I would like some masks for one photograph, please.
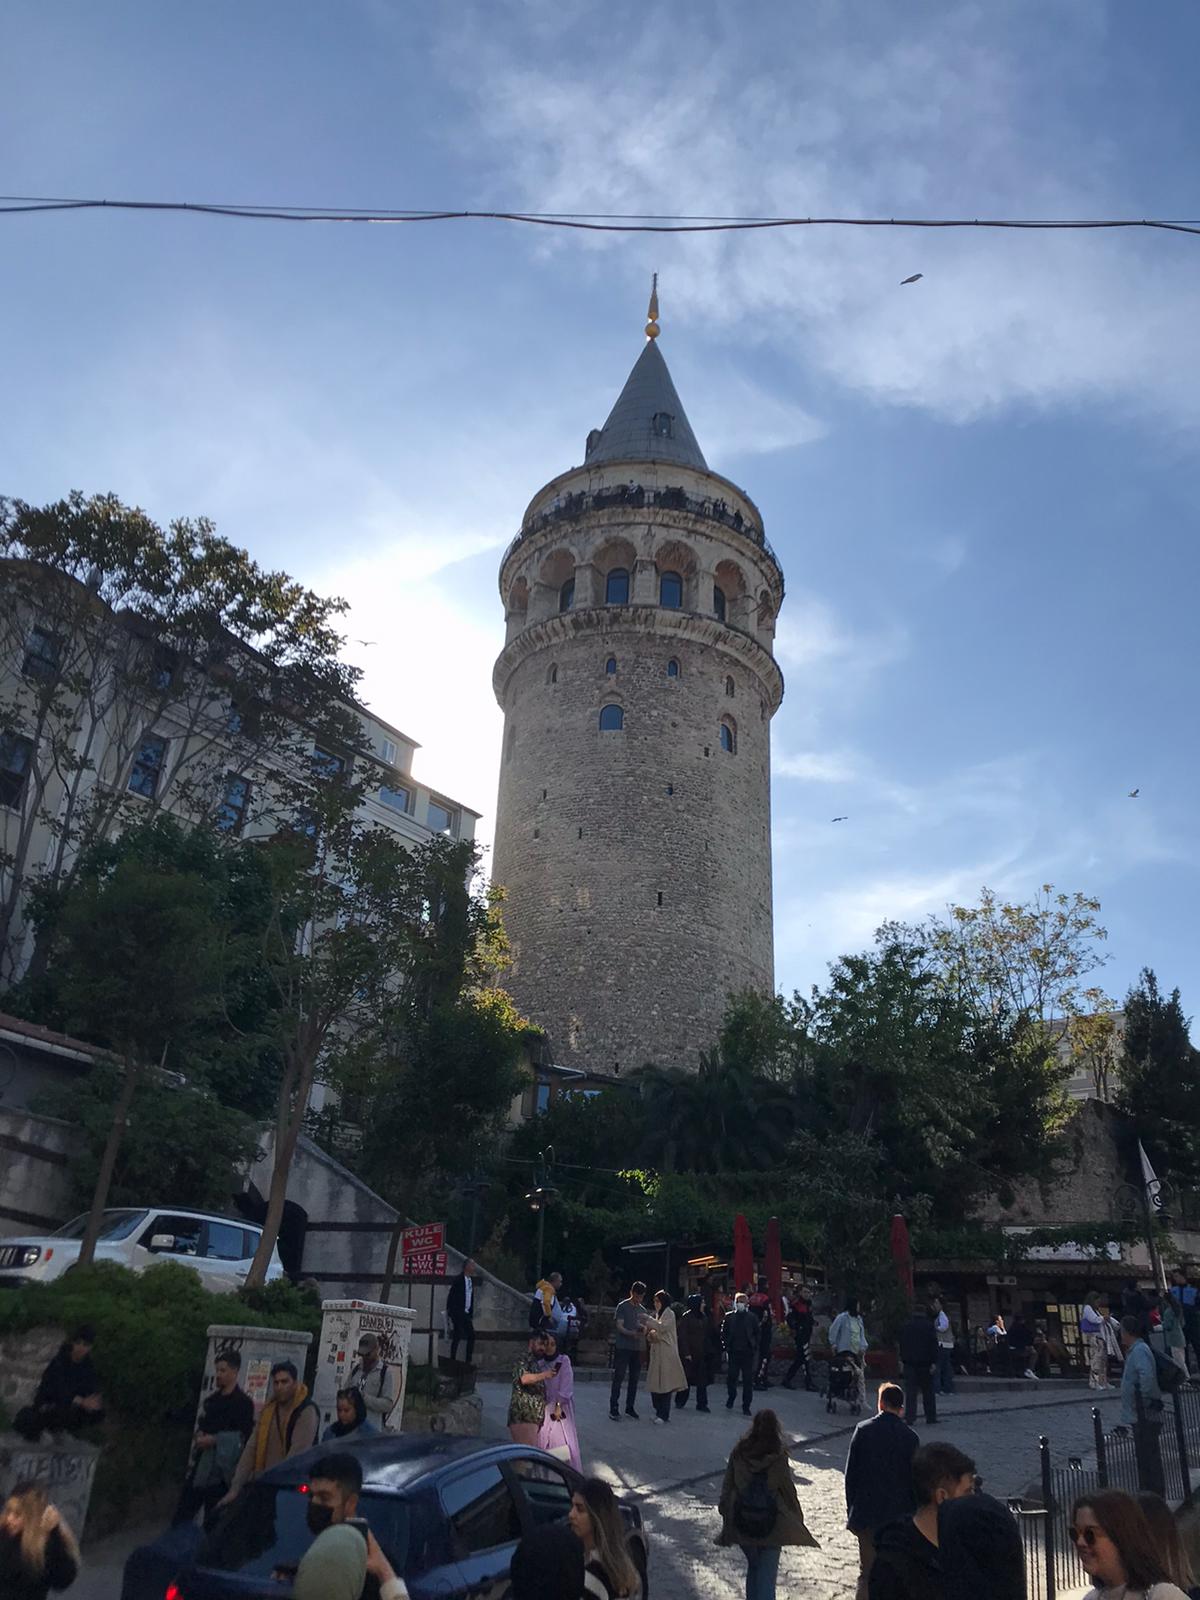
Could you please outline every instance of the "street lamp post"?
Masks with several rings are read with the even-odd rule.
[[[542,1281],[544,1249],[544,1229],[546,1209],[556,1195],[556,1190],[548,1181],[554,1158],[553,1147],[549,1147],[539,1152],[534,1187],[525,1197],[538,1219],[535,1281]]]

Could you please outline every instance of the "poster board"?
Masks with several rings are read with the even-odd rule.
[[[326,1300],[322,1305],[322,1325],[318,1348],[313,1397],[319,1409],[321,1432],[336,1419],[336,1396],[338,1390],[347,1386],[362,1333],[374,1333],[380,1341],[381,1359],[399,1370],[396,1402],[392,1410],[380,1423],[385,1432],[401,1431],[411,1336],[417,1313],[410,1307],[356,1300]]]

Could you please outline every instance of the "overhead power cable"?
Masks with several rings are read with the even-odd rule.
[[[0,196],[0,215],[87,210],[108,210],[179,213],[281,222],[403,224],[468,221],[492,221],[584,231],[624,233],[706,233],[818,227],[1064,231],[1151,229],[1200,235],[1200,219],[1140,218],[959,218],[824,216],[750,216],[540,212],[509,210],[470,210],[368,209],[236,204],[231,203],[23,196]]]

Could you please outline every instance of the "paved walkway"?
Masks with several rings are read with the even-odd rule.
[[[641,1502],[652,1540],[651,1589],[655,1599],[739,1600],[744,1592],[744,1560],[739,1552],[720,1549],[713,1542],[718,1526],[716,1505],[727,1455],[746,1425],[739,1409],[725,1410],[723,1387],[709,1391],[718,1408],[705,1418],[685,1409],[664,1428],[652,1425],[649,1401],[639,1399],[640,1421],[608,1419],[608,1386],[590,1382],[576,1386],[576,1407],[584,1466]],[[818,1395],[774,1389],[754,1399],[772,1404],[789,1436],[801,1504],[822,1549],[784,1552],[779,1595],[825,1600],[852,1600],[857,1572],[857,1545],[845,1528],[843,1468],[850,1433],[858,1419],[842,1411],[830,1417]],[[1038,1477],[1038,1437],[1048,1433],[1057,1458],[1083,1453],[1091,1445],[1093,1393],[1055,1390],[939,1398],[939,1424],[929,1430],[918,1424],[920,1435],[949,1439],[973,1457],[989,1491],[1003,1498],[1018,1494]],[[506,1384],[482,1384],[486,1433],[503,1437],[508,1393]],[[1100,1399],[1107,1414],[1116,1393]]]

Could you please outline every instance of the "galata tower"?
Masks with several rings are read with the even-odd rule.
[[[785,582],[757,509],[746,493],[708,468],[660,351],[657,293],[651,299],[646,342],[604,426],[588,434],[583,464],[559,474],[534,496],[499,569],[507,639],[494,667],[493,687],[505,717],[492,877],[506,892],[503,914],[513,954],[505,984],[524,1013],[547,1031],[553,1063],[611,1076],[651,1063],[692,1067],[714,1042],[730,991],[774,986],[770,818],[770,723],[784,692],[772,645]]]

